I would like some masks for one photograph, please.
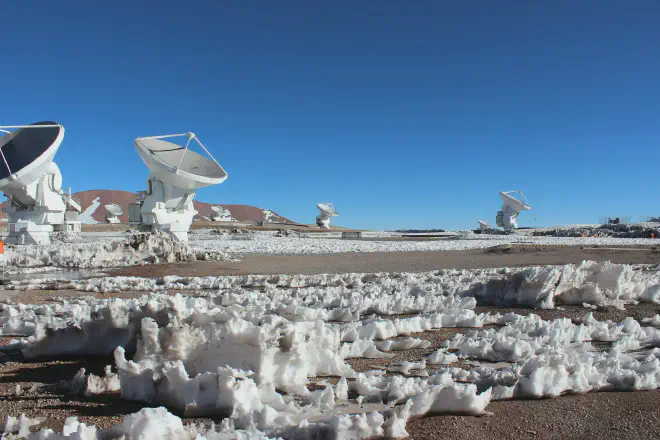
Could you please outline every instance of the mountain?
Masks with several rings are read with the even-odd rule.
[[[128,223],[128,205],[136,200],[135,193],[118,190],[90,190],[74,193],[73,196],[80,201],[84,211],[80,218],[83,223],[104,223],[107,212],[104,205],[113,203],[122,207],[124,213],[119,217],[122,223]],[[253,222],[264,221],[270,223],[293,223],[292,221],[270,210],[247,205],[225,204],[218,204],[228,210],[234,220],[242,222]],[[194,220],[204,221],[210,220],[213,214],[211,207],[217,205],[193,200],[194,205],[198,213]],[[0,212],[0,219],[6,219],[4,212]]]

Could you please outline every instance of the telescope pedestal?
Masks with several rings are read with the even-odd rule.
[[[319,214],[316,218],[316,223],[319,228],[324,229],[330,229],[329,224],[330,226],[330,216],[328,215]]]
[[[61,186],[61,174],[53,161],[44,173],[38,179],[23,187],[13,184],[4,189],[4,193],[8,198],[5,210],[8,218],[8,226],[9,232],[8,243],[19,244],[50,244],[50,235],[54,230],[54,226],[64,224],[66,207],[65,203],[59,190]]]
[[[194,190],[179,188],[163,182],[152,174],[148,177],[147,191],[140,211],[143,225],[153,231],[158,230],[166,232],[176,241],[187,241],[189,229],[194,217],[197,213],[193,206]]]
[[[54,229],[52,225],[42,225],[26,220],[20,220],[17,222],[8,224],[9,234],[6,240],[7,244],[40,244],[50,244],[51,240],[51,235]]]
[[[516,219],[518,212],[514,211],[508,206],[504,205],[501,211],[498,212],[496,218],[496,225],[503,228],[507,230],[512,230],[517,229],[517,224]]]

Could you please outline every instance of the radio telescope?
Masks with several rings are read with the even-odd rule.
[[[532,209],[524,195],[519,189],[514,191],[500,192],[500,196],[503,201],[503,205],[501,211],[498,211],[496,218],[496,222],[497,226],[502,227],[507,230],[517,229],[517,224],[516,220],[520,211],[526,211]],[[512,194],[517,194],[523,201],[514,198]]]
[[[493,229],[486,221],[478,220],[479,226],[481,231],[482,230]]]
[[[121,223],[119,216],[123,215],[123,210],[120,205],[114,204],[107,204],[104,208],[108,211],[105,219],[107,223],[114,224]]]
[[[339,215],[332,203],[318,203],[317,207],[321,213],[316,217],[316,223],[319,228],[326,229],[330,229],[330,218]]]
[[[147,181],[147,186],[140,210],[142,226],[155,230],[167,232],[176,241],[187,241],[189,228],[197,212],[194,208],[193,201],[196,189],[221,183],[228,177],[225,171],[193,133],[178,134],[136,138],[135,143],[136,150],[150,171]],[[189,145],[194,139],[204,150],[210,159],[188,149]],[[162,139],[186,137],[188,142],[183,147]]]
[[[80,231],[80,223],[76,216],[81,210],[80,204],[69,195],[65,195],[62,189],[62,176],[58,166],[52,161],[62,142],[65,131],[63,125],[48,121],[29,125],[0,127],[0,132],[5,133],[0,139],[0,155],[2,159],[0,166],[0,189],[7,198],[5,209],[8,219],[8,243],[23,244],[49,244],[52,231],[57,230]],[[67,213],[67,206],[75,210]]]
[[[212,206],[211,208],[212,212],[213,210],[212,221],[231,221],[232,216],[229,210],[219,205],[215,205],[217,206]]]

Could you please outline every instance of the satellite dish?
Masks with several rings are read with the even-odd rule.
[[[135,139],[135,144],[138,153],[153,175],[157,176],[161,181],[175,187],[189,189],[195,189],[222,183],[227,178],[227,174],[211,155],[211,160],[195,152],[188,150],[188,145],[193,138],[203,147],[203,146],[192,132],[186,134]],[[159,138],[174,136],[190,136],[185,148],[173,143],[161,140]]]
[[[221,183],[228,177],[225,171],[193,133],[136,138],[134,146],[150,172],[147,182],[147,190],[141,209],[142,224],[149,226],[153,230],[167,231],[177,241],[187,241],[187,233],[197,212],[194,208],[193,201],[196,189]],[[189,150],[189,145],[193,139],[203,148],[209,158]],[[162,139],[183,138],[188,138],[184,147]]]
[[[329,229],[330,222],[330,218],[338,215],[337,211],[332,203],[320,203],[316,205],[320,212],[316,219],[316,223],[319,228],[325,229]]]
[[[231,221],[232,219],[231,212],[227,209],[221,206],[217,205],[210,207],[213,212],[212,221]]]
[[[72,224],[77,222],[65,220],[67,202],[62,190],[62,176],[58,166],[52,161],[62,142],[65,130],[63,126],[55,122],[47,121],[28,125],[0,127],[0,131],[5,133],[0,139],[0,189],[8,199],[5,211],[8,217],[9,231],[8,242],[23,244],[50,244],[50,235],[55,230],[63,230],[65,224]]]
[[[520,190],[513,191],[501,192],[499,193],[503,203],[501,211],[498,211],[496,218],[496,225],[508,230],[517,229],[517,224],[516,219],[520,211],[527,211],[532,209],[524,195]],[[513,194],[517,194],[522,200],[513,197]]]
[[[478,220],[479,225],[481,230],[492,229],[493,229],[487,222],[480,220]]]
[[[108,204],[104,206],[108,213],[106,216],[106,222],[112,224],[117,224],[121,222],[119,216],[123,215],[123,210],[120,205],[114,204]]]

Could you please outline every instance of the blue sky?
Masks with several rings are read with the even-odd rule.
[[[64,184],[77,191],[97,188],[141,191],[148,173],[133,147],[134,137],[194,131],[230,175],[224,184],[199,190],[197,199],[214,203],[240,203],[269,208],[298,221],[313,222],[316,202],[333,201],[340,213],[337,224],[368,228],[473,228],[479,218],[493,223],[501,190],[522,189],[536,210],[519,216],[521,226],[592,222],[604,215],[660,215],[659,143],[660,139],[660,1],[439,1],[245,1],[135,2],[44,1],[4,2],[0,13],[3,31],[0,109],[0,124],[9,125],[56,119],[68,130],[56,160],[64,175]]]

